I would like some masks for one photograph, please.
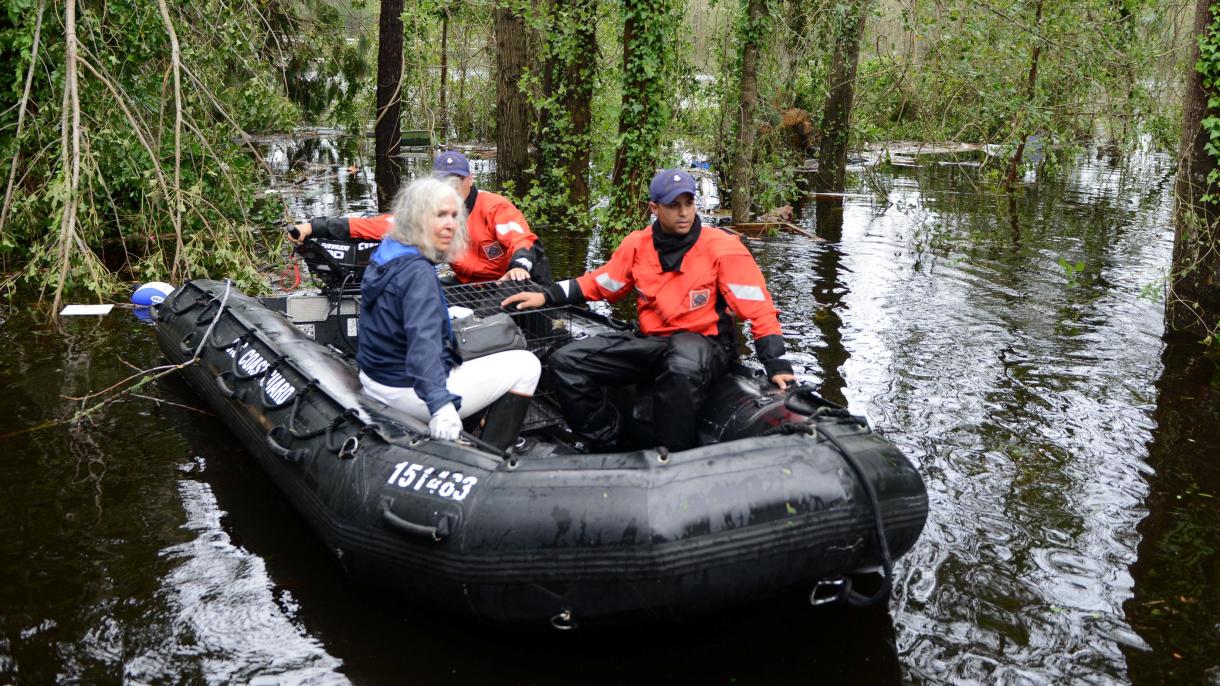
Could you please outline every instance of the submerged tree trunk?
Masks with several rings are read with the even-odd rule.
[[[737,127],[738,132],[733,163],[731,196],[732,208],[732,220],[734,224],[749,221],[751,208],[752,165],[755,152],[756,128],[755,120],[758,92],[757,67],[760,46],[766,35],[767,13],[766,0],[749,0],[746,20],[742,33],[743,45],[741,63],[740,92]]]
[[[673,95],[670,81],[676,56],[676,34],[680,16],[671,0],[624,0],[623,63],[622,105],[620,111],[619,131],[621,142],[616,154],[611,187],[611,230],[620,235],[640,226],[647,218],[647,186],[656,169],[662,133],[670,117],[669,100]]]
[[[836,36],[830,72],[830,88],[826,99],[822,120],[822,135],[818,158],[818,173],[815,178],[815,190],[823,192],[841,192],[845,190],[847,150],[860,43],[868,10],[869,0],[854,0]]]
[[[577,54],[566,72],[567,90],[561,104],[569,119],[571,146],[566,161],[566,176],[569,182],[568,201],[571,208],[588,211],[590,194],[588,180],[592,148],[590,134],[592,123],[592,104],[598,59],[598,51],[596,37],[597,0],[583,0],[579,5],[579,16],[586,19],[576,27],[575,33]]]
[[[1209,109],[1209,101],[1220,98],[1220,90],[1213,78],[1207,80],[1197,67],[1191,71],[1184,110],[1183,137],[1176,192],[1175,238],[1166,304],[1166,325],[1168,333],[1181,333],[1211,340],[1215,345],[1220,316],[1220,206],[1215,198],[1220,189],[1208,176],[1218,168],[1217,159],[1206,150],[1212,142],[1204,123],[1205,119],[1217,113]],[[1220,18],[1213,16],[1209,0],[1197,0],[1194,36],[1206,36],[1212,21],[1220,22]],[[1192,56],[1188,64],[1200,64],[1199,44],[1192,40]],[[1206,65],[1212,75],[1220,71],[1220,64]]]
[[[400,146],[400,113],[403,48],[402,0],[382,0],[380,5],[378,66],[376,92],[375,149],[375,178],[377,186],[378,206],[381,211],[389,211],[400,184],[401,172],[398,161]]]
[[[1037,76],[1042,44],[1037,34],[1041,24],[1043,5],[1043,0],[1037,0],[1033,30],[1035,35],[1027,77],[1026,90],[1026,105],[1032,107],[1036,92]],[[1020,141],[1010,161],[1004,184],[1004,189],[1008,194],[1013,191],[1029,135],[1028,131],[1022,130],[1020,134]],[[1018,113],[1015,128],[1021,128],[1022,115]]]
[[[528,151],[530,111],[526,96],[519,87],[528,60],[525,22],[522,17],[499,3],[493,10],[496,51],[496,109],[497,183],[503,186],[511,181],[518,193],[525,189]]]
[[[448,140],[449,124],[447,102],[448,80],[448,53],[449,13],[447,8],[442,8],[440,79],[438,125],[441,142],[447,144]]]
[[[551,3],[543,68],[543,91],[548,103],[539,108],[539,178],[548,197],[554,201],[552,218],[571,226],[587,220],[590,194],[588,180],[592,146],[590,135],[592,119],[592,102],[598,62],[596,32],[598,0],[563,0]]]

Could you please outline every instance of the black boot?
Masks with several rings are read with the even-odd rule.
[[[507,449],[516,443],[524,419],[532,401],[532,397],[515,394],[510,392],[502,396],[488,407],[484,421],[484,427],[480,438],[487,443],[501,449]]]

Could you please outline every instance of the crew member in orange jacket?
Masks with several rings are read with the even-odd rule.
[[[469,244],[468,251],[450,264],[459,282],[464,283],[495,280],[520,280],[533,279],[536,283],[551,284],[550,265],[537,236],[532,232],[522,213],[506,198],[494,193],[477,189],[466,156],[458,152],[448,151],[438,155],[433,164],[434,173],[440,177],[453,180],[460,196],[465,199]],[[362,217],[317,218],[295,226],[297,235],[290,238],[296,243],[310,236],[343,240],[379,240],[391,229],[392,215],[386,214]]]
[[[605,387],[655,381],[650,392],[655,410],[654,435],[659,443],[677,451],[695,444],[695,420],[710,384],[736,357],[733,314],[750,322],[758,356],[772,382],[782,389],[795,380],[790,363],[784,358],[785,348],[776,310],[759,268],[739,238],[716,227],[702,226],[695,208],[696,182],[684,171],[673,169],[660,172],[651,182],[649,208],[657,219],[651,226],[629,234],[604,266],[577,278],[556,283],[540,293],[520,293],[503,300],[502,307],[524,309],[597,300],[616,301],[634,292],[637,298],[640,331],[596,336],[573,342],[556,351],[548,360],[559,404],[570,427],[600,449],[613,446],[620,430],[620,414],[607,398]]]

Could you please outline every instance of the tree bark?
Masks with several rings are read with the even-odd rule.
[[[1026,95],[1026,104],[1032,106],[1036,92],[1037,76],[1042,44],[1036,34],[1040,28],[1043,6],[1043,0],[1037,0],[1033,29],[1035,33],[1034,44],[1031,53],[1030,67],[1027,74]],[[1028,131],[1020,131],[1020,141],[1010,161],[1004,184],[1005,193],[1011,193],[1014,189],[1017,176],[1029,135]],[[1019,113],[1015,125],[1018,129],[1021,125],[1021,115]]]
[[[381,0],[379,23],[379,42],[376,93],[377,116],[375,124],[375,180],[377,185],[378,203],[380,211],[389,211],[401,181],[401,172],[398,159],[400,150],[401,118],[401,86],[403,62],[403,47],[402,0]]]
[[[66,182],[64,205],[61,218],[59,254],[59,274],[51,311],[58,313],[67,277],[70,270],[71,250],[77,236],[77,210],[79,199],[80,159],[80,106],[77,71],[78,61],[78,40],[76,30],[76,0],[67,0],[65,11],[65,60],[63,110],[61,120],[61,156],[65,165]]]
[[[836,37],[830,72],[830,87],[823,112],[822,123],[822,136],[818,158],[818,173],[815,179],[815,190],[821,192],[841,192],[845,191],[847,149],[850,129],[850,118],[854,97],[854,87],[858,63],[859,48],[869,4],[867,0],[856,0]]]
[[[765,34],[764,27],[767,16],[766,0],[748,0],[747,20],[744,28],[737,129],[738,133],[733,164],[731,197],[732,207],[732,220],[734,224],[748,221],[751,215],[752,164],[755,152],[756,128],[755,120],[758,93],[757,64],[760,46]]]
[[[448,143],[448,115],[447,102],[448,80],[448,52],[449,12],[447,7],[442,8],[440,78],[439,101],[439,117],[438,128],[440,132],[440,141]]]
[[[501,186],[511,182],[517,191],[525,189],[527,178],[530,108],[526,97],[519,87],[528,60],[526,28],[522,17],[503,5],[498,3],[493,12],[496,48],[496,144],[497,148],[496,181]]]
[[[644,84],[633,76],[637,73],[629,67],[634,62],[637,27],[636,14],[630,13],[624,23],[623,39],[624,47],[624,78],[619,130],[620,137],[632,130],[635,125],[631,112],[647,105],[639,101]],[[612,186],[616,189],[622,189],[618,197],[635,198],[634,202],[626,202],[615,210],[629,214],[624,219],[630,224],[640,223],[634,218],[646,216],[647,204],[643,194],[645,182],[642,178],[642,170],[637,166],[629,165],[625,146],[620,146],[616,153],[612,174]]]
[[[673,91],[667,80],[672,78],[679,19],[672,0],[625,0],[622,7],[625,15],[623,35],[623,77],[619,127],[621,143],[616,153],[611,190],[611,229],[620,235],[641,225],[648,217],[646,188],[655,171],[661,143],[660,138],[670,114],[669,103]]]
[[[559,51],[559,57],[550,52],[543,68],[548,97],[556,98],[557,108],[555,114],[547,107],[542,108],[545,119],[540,118],[542,137],[540,148],[548,151],[542,164],[562,167],[564,184],[561,190],[566,196],[566,206],[572,214],[583,214],[589,207],[588,178],[592,147],[589,136],[592,120],[592,103],[598,61],[596,36],[597,0],[571,0],[569,5],[555,4],[551,8],[556,14],[550,33],[576,49]]]
[[[1198,69],[1191,69],[1184,110],[1183,137],[1176,188],[1175,238],[1166,304],[1166,333],[1191,335],[1199,338],[1214,337],[1220,321],[1220,236],[1217,227],[1220,223],[1220,204],[1203,196],[1215,196],[1220,189],[1208,181],[1209,173],[1217,168],[1217,159],[1208,153],[1209,137],[1201,122],[1209,116],[1208,101],[1220,97],[1220,88],[1207,84]],[[1212,17],[1209,0],[1197,0],[1194,36],[1202,36],[1207,33]],[[1198,42],[1192,40],[1189,64],[1197,64],[1200,57]]]
[[[584,0],[581,4],[581,16],[588,20],[579,24],[576,30],[578,56],[567,72],[567,92],[561,103],[570,120],[570,134],[575,145],[567,156],[566,175],[570,182],[568,197],[570,207],[586,210],[589,206],[589,189],[588,180],[592,146],[589,134],[592,123],[592,104],[598,59],[598,51],[596,37],[596,0]]]
[[[185,249],[182,228],[182,215],[183,205],[181,185],[181,133],[183,120],[182,103],[180,46],[165,0],[158,0],[158,5],[171,45],[171,61],[173,73],[175,108],[174,147],[174,171],[173,196],[168,200],[173,204],[172,217],[176,237],[175,248],[170,277],[175,281],[179,278],[180,268],[185,267]]]

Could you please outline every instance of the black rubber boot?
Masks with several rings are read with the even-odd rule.
[[[488,407],[485,415],[483,432],[480,437],[483,441],[500,449],[507,449],[515,444],[518,438],[522,424],[533,398],[509,392],[502,396]]]

